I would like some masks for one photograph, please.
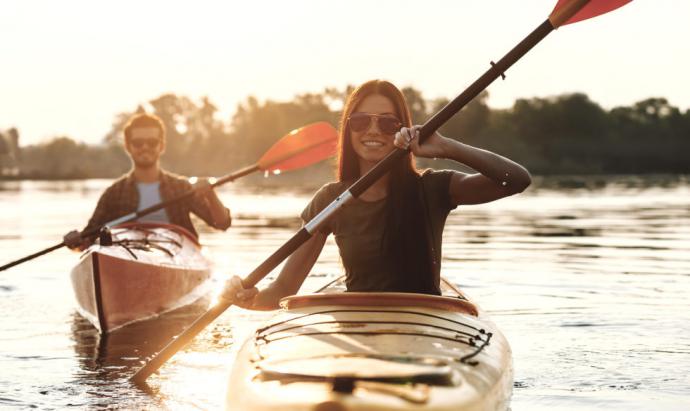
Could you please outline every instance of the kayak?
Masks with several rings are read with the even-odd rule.
[[[230,410],[317,410],[321,411],[362,410],[501,410],[508,408],[513,384],[511,351],[507,340],[481,310],[448,281],[442,280],[442,296],[407,293],[363,292],[346,292],[342,277],[316,293],[286,297],[281,300],[281,312],[247,339],[239,350],[229,380],[225,407]]]
[[[71,272],[72,285],[77,300],[79,313],[87,319],[102,333],[107,333],[134,322],[148,319],[195,302],[209,291],[211,272],[211,264],[203,254],[202,249],[194,236],[183,228],[175,225],[159,223],[128,223],[111,228],[110,235],[101,236],[100,241],[86,249]]]

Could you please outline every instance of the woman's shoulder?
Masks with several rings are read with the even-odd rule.
[[[325,184],[320,188],[317,191],[313,197],[326,198],[331,198],[333,199],[345,191],[349,187],[346,183],[338,181],[333,181],[335,182],[330,182]]]
[[[312,210],[312,212],[318,212],[334,200],[349,187],[344,183],[335,181],[337,182],[331,182],[324,185],[315,192],[307,208]]]
[[[332,182],[324,185],[318,190],[316,192],[309,203],[305,208],[301,214],[303,221],[309,221],[343,192],[347,189],[347,185],[341,182]]]

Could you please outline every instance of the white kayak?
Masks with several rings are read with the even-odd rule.
[[[286,297],[281,301],[282,311],[266,325],[260,328],[244,344],[239,351],[230,376],[225,407],[230,410],[307,410],[330,411],[363,410],[502,410],[508,407],[513,385],[511,352],[508,342],[491,321],[457,289],[442,279],[443,296],[403,293],[373,293],[345,292],[342,278],[316,293]]]

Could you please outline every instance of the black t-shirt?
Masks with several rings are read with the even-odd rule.
[[[323,234],[333,233],[336,241],[345,270],[348,291],[393,291],[395,282],[394,265],[382,255],[381,247],[386,221],[386,197],[380,200],[369,202],[357,199],[346,205],[319,229]],[[428,170],[421,175],[421,181],[428,209],[436,261],[440,262],[442,253],[442,235],[448,213],[456,207],[451,201],[449,191],[450,179],[454,171],[445,170],[439,171]],[[350,186],[340,182],[334,182],[325,185],[316,193],[301,215],[303,221],[308,222]],[[440,264],[436,265],[440,271]],[[440,273],[436,273],[437,278]]]

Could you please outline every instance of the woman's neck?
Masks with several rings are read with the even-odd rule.
[[[382,199],[386,197],[388,193],[389,173],[386,173],[381,177],[359,196],[358,198],[364,201],[377,201]],[[375,166],[375,164],[371,165],[365,164],[360,164],[360,176],[363,176]]]

